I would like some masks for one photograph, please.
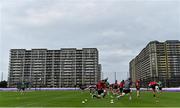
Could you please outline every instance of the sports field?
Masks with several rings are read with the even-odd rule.
[[[92,99],[88,92],[74,91],[29,91],[23,94],[22,93],[13,91],[14,92],[0,92],[0,107],[133,107],[131,106],[138,107],[180,107],[180,92],[164,92],[160,95],[159,100],[159,102],[156,102],[151,93],[152,92],[141,92],[141,97],[137,99],[135,92],[133,92],[133,97],[131,101],[128,100],[128,96],[126,96],[118,100],[114,97],[114,98],[110,95],[103,99]],[[86,98],[88,100],[84,103],[82,103],[83,100],[84,102]],[[110,102],[112,98],[114,103],[110,103]]]

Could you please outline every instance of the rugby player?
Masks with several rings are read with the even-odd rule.
[[[117,79],[113,85],[113,93],[114,95],[119,93],[119,87]]]
[[[152,88],[153,96],[154,97],[156,97],[156,86],[158,86],[157,82],[155,81],[151,81],[153,82],[150,82],[148,86],[151,88]]]
[[[122,95],[124,86],[124,81],[123,79],[120,83],[119,87],[120,95]]]
[[[137,97],[141,96],[140,95],[140,80],[136,80],[135,87],[136,85]]]
[[[120,97],[125,96],[123,95],[129,94],[129,100],[132,100],[132,90],[129,88],[133,85],[132,84],[131,78],[129,78],[125,81],[124,85],[124,89],[122,95],[121,95],[116,98],[120,99]]]
[[[95,94],[94,93],[93,97],[99,98],[103,97],[104,98],[106,94],[105,91],[106,93],[105,89],[106,91],[106,86],[104,80],[102,80],[98,81],[98,83],[96,85],[97,95]]]
[[[163,82],[159,81],[158,81],[157,85],[158,83],[158,88],[161,94],[162,92],[162,83]]]

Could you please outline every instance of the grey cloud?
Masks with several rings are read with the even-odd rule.
[[[100,63],[102,63],[103,68],[103,72],[113,72],[117,70],[121,75],[120,79],[127,77],[128,68],[128,64],[131,59],[136,56],[149,41],[154,40],[164,41],[168,39],[180,39],[179,34],[180,36],[180,2],[177,0],[172,1],[164,0],[165,1],[157,0],[159,1],[132,0],[128,1],[124,0],[91,0],[89,1],[79,0],[28,0],[24,1],[20,0],[3,0],[1,12],[2,33],[1,38],[1,51],[0,55],[2,59],[0,71],[5,71],[7,74],[9,49],[14,48],[51,48],[55,49],[63,47],[75,47],[79,48],[84,47],[96,47],[99,49],[100,57]],[[108,76],[108,73],[104,75]]]

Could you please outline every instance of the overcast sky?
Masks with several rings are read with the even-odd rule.
[[[150,41],[156,40],[160,41],[171,40],[180,40],[180,0],[1,0],[0,3],[0,72],[4,72],[4,79],[7,81],[9,56],[9,50],[13,48],[24,48],[28,49],[35,48],[46,48],[50,49],[71,48],[71,47],[76,48],[98,48],[100,56],[100,63],[102,65],[103,77],[109,77],[110,82],[114,81],[114,72],[117,72],[117,80],[126,79],[129,71],[129,61],[135,57]]]

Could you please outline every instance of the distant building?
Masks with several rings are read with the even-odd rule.
[[[164,86],[169,87],[175,87],[180,86],[180,41],[178,40],[168,40],[164,42],[153,41],[148,44],[135,58],[130,61],[129,66],[130,76],[132,79],[134,81],[138,79],[143,80],[141,81],[143,86],[147,86],[147,85],[149,81],[158,80],[162,81]]]
[[[28,82],[30,83],[32,87],[73,87],[83,85],[88,85],[95,84],[99,79],[100,81],[101,73],[101,65],[99,64],[98,51],[96,48],[85,48],[81,49],[71,48],[64,48],[60,50],[35,49],[30,50],[22,49],[11,49],[10,52],[9,72],[8,79],[8,86],[11,87],[16,87],[16,84],[20,82]]]

